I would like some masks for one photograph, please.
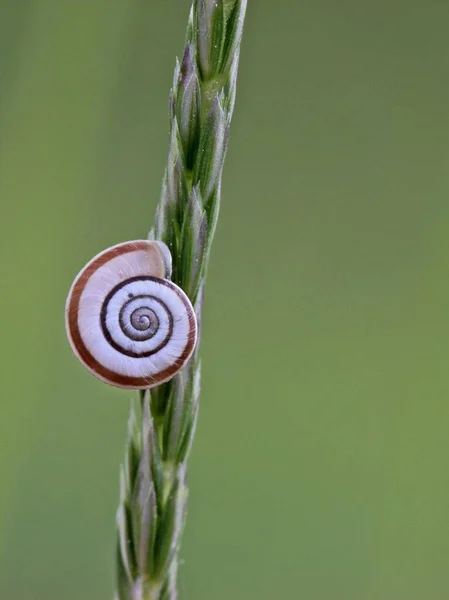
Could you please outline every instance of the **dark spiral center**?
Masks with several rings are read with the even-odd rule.
[[[120,326],[124,334],[133,341],[145,341],[151,339],[157,333],[160,324],[158,316],[152,309],[145,305],[145,300],[152,297],[141,295],[133,297],[124,304],[120,310],[119,319]],[[130,304],[138,306],[129,313]]]
[[[145,307],[135,309],[131,315],[131,324],[136,330],[143,331],[149,329],[155,324],[155,320],[157,320],[157,316],[155,315],[154,311]]]
[[[102,305],[100,315],[100,323],[106,341],[116,350],[126,356],[138,358],[146,358],[159,352],[168,344],[172,336],[174,321],[170,308],[163,299],[159,297],[158,287],[163,285],[162,281],[151,276],[138,276],[128,279],[116,285],[107,295]],[[132,288],[132,285],[138,285],[138,291]],[[122,336],[126,336],[126,343]],[[119,298],[117,294],[123,294]],[[144,285],[147,289],[142,289]]]

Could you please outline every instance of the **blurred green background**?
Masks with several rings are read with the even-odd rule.
[[[223,185],[222,207],[206,291],[203,343],[203,386],[200,419],[189,468],[190,505],[179,580],[181,600],[304,598],[308,600],[446,600],[449,596],[449,177],[449,80],[448,3],[441,0],[320,0],[286,1],[250,0],[242,51],[238,97]],[[152,222],[168,149],[167,103],[175,56],[182,52],[189,0],[2,0],[0,4],[0,143],[1,345],[2,399],[0,405],[0,598],[7,600],[98,600],[112,597],[118,470],[123,454],[130,392],[111,389],[91,376],[73,357],[65,338],[63,319],[65,296],[77,271],[97,252],[117,242],[145,236]]]

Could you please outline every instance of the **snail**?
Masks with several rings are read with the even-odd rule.
[[[163,242],[138,240],[118,244],[98,254],[83,268],[75,279],[68,294],[65,313],[66,329],[70,344],[75,354],[88,370],[102,381],[120,388],[137,389],[148,389],[169,380],[178,372],[191,356],[197,340],[197,322],[192,304],[182,289],[170,281],[171,269],[171,253]]]

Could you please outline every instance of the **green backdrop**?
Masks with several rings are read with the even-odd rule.
[[[236,109],[224,178],[222,207],[207,284],[202,352],[204,375],[199,425],[189,467],[190,504],[180,572],[180,600],[266,600],[288,598],[315,600],[446,600],[449,596],[449,202],[449,80],[448,3],[441,0],[315,0],[292,1],[249,0]],[[0,597],[9,600],[97,600],[111,598],[119,463],[123,454],[130,393],[107,387],[82,368],[67,346],[63,323],[65,297],[75,273],[97,252],[120,241],[147,236],[157,201],[168,148],[167,102],[175,56],[182,52],[189,0],[1,0],[0,5],[0,291],[2,392],[0,411]]]

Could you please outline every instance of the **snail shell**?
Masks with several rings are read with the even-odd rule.
[[[104,382],[122,388],[147,389],[171,379],[182,367],[193,353],[197,337],[197,324],[194,310],[186,294],[168,279],[171,269],[171,254],[163,242],[139,240],[119,244],[98,254],[79,273],[70,290],[66,305],[66,329],[69,341],[75,354],[88,370]]]

